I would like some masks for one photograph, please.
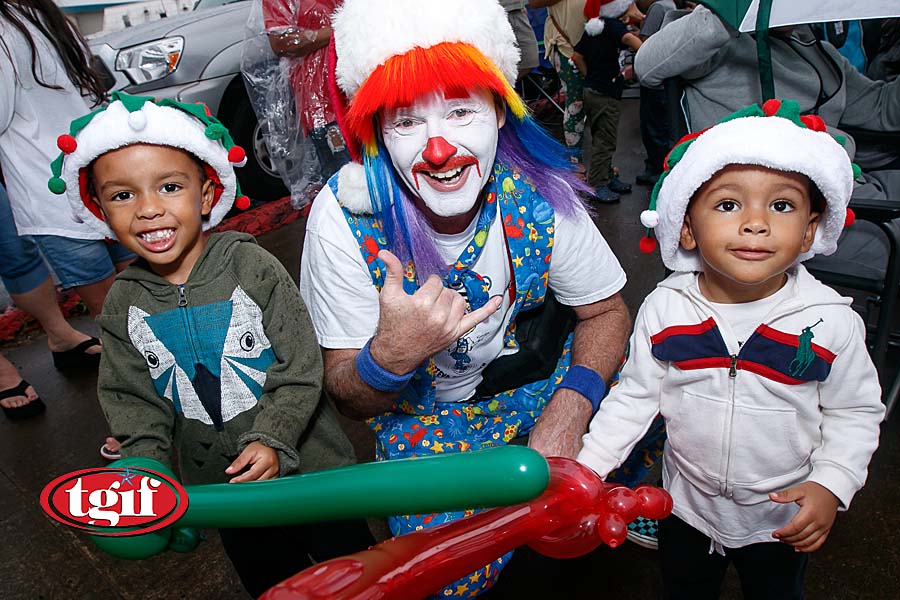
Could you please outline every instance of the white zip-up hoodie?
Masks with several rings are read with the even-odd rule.
[[[602,476],[621,465],[659,412],[665,419],[668,433],[664,456],[668,480],[677,472],[704,494],[729,499],[745,506],[768,501],[768,493],[813,480],[833,492],[845,510],[866,479],[868,463],[878,444],[879,424],[884,414],[877,374],[865,348],[863,320],[849,307],[850,302],[812,277],[801,264],[789,272],[790,299],[774,308],[753,335],[740,348],[730,328],[700,292],[696,273],[674,273],[646,298],[638,314],[630,344],[631,351],[618,383],[599,407],[577,459]],[[710,523],[717,531],[728,531],[728,523]],[[675,497],[675,514],[680,503]]]

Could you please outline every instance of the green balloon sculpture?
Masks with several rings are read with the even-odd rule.
[[[201,539],[195,528],[257,527],[301,524],[321,521],[437,512],[512,505],[529,501],[542,493],[549,482],[549,465],[540,454],[524,446],[504,446],[479,451],[363,464],[252,483],[185,486],[189,504],[186,512],[173,528],[134,536],[120,537],[91,536],[102,550],[121,559],[144,559],[168,549],[184,552],[193,550]],[[134,457],[112,462],[109,467],[131,467],[156,471],[175,479],[172,471],[154,459]]]

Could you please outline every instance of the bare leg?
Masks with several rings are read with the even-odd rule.
[[[90,336],[73,328],[66,320],[60,310],[55,289],[49,277],[35,288],[22,294],[9,294],[14,304],[32,315],[37,319],[48,336],[48,345],[51,351],[58,352],[68,350],[89,339]],[[101,349],[99,345],[87,349],[85,352],[89,354],[99,353]]]
[[[15,366],[0,353],[0,391],[4,390],[8,390],[18,385],[22,378]],[[7,408],[14,408],[26,405],[38,397],[32,386],[27,386],[24,396],[16,396],[0,400],[0,406]]]
[[[111,287],[115,277],[113,274],[105,279],[95,283],[82,286],[78,286],[74,288],[85,303],[92,316],[95,318],[101,314],[103,303],[108,292]]]

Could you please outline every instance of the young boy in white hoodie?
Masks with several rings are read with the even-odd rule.
[[[809,554],[825,542],[838,510],[845,510],[866,479],[868,462],[878,443],[879,427],[884,411],[876,372],[866,351],[863,322],[844,298],[812,277],[800,263],[817,253],[831,254],[845,222],[855,167],[818,117],[800,115],[796,102],[775,100],[737,112],[713,127],[683,139],[672,151],[641,223],[655,230],[664,264],[674,272],[647,297],[636,318],[629,357],[618,384],[600,406],[577,458],[603,477],[622,463],[658,413],[666,420],[668,439],[664,454],[663,482],[674,499],[673,516],[659,523],[659,543],[665,598],[717,598],[728,563],[735,563],[746,599],[803,598],[803,577]],[[642,239],[642,250],[652,250],[653,238]]]

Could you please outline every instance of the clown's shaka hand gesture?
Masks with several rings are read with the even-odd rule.
[[[407,294],[403,287],[403,267],[397,256],[383,249],[378,256],[385,263],[386,273],[384,283],[379,297],[380,313],[378,330],[371,344],[372,356],[379,365],[390,372],[400,375],[405,374],[417,368],[429,357],[447,347],[499,309],[502,302],[502,296],[491,298],[482,308],[466,313],[466,301],[459,293],[444,286],[440,278],[433,275],[412,295]]]

